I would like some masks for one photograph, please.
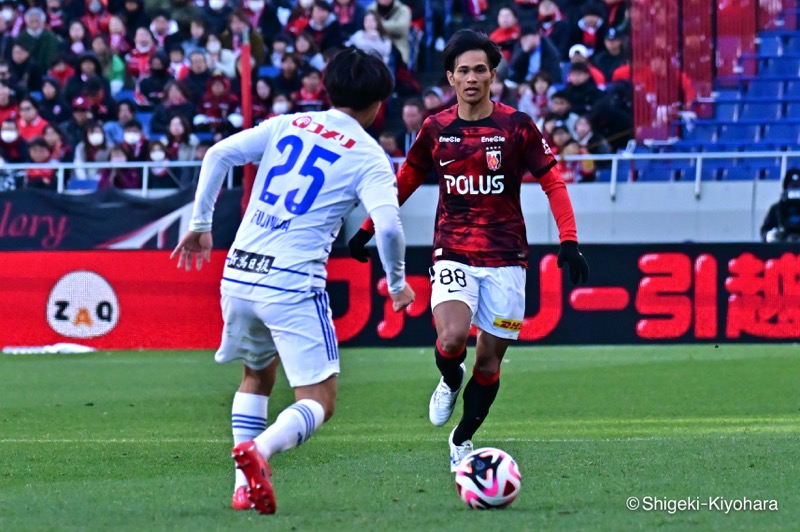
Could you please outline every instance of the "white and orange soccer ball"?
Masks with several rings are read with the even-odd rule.
[[[495,509],[503,508],[511,504],[519,493],[521,482],[521,477],[517,463],[509,454],[500,449],[488,447],[475,450],[462,460],[456,472],[455,480],[457,491],[461,499],[469,506],[476,509]]]

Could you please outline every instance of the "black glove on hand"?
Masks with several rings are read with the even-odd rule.
[[[368,262],[370,255],[369,251],[366,249],[366,245],[373,236],[372,233],[360,228],[348,242],[350,256],[357,261],[364,263]]]
[[[574,241],[565,241],[561,243],[557,261],[558,268],[562,268],[565,263],[569,266],[570,278],[573,284],[578,284],[579,280],[584,283],[588,280],[589,268],[586,260],[578,248],[578,243]]]

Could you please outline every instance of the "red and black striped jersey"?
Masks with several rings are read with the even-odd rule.
[[[454,106],[426,119],[398,174],[398,192],[401,205],[432,171],[437,175],[440,193],[437,207],[433,256],[434,260],[451,260],[475,266],[495,267],[513,265],[527,265],[528,245],[520,198],[522,178],[528,171],[537,179],[546,193],[560,232],[560,240],[577,240],[573,210],[563,180],[555,167],[556,161],[541,134],[528,115],[501,103],[495,103],[493,112],[489,117],[476,121],[467,121],[458,117],[458,105]]]

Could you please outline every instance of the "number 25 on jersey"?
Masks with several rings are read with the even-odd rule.
[[[276,146],[279,151],[283,154],[288,148],[289,152],[285,162],[271,168],[268,172],[259,199],[269,205],[277,205],[279,201],[283,201],[285,207],[288,212],[295,215],[301,215],[305,213],[311,208],[325,181],[325,174],[322,168],[316,165],[319,160],[324,161],[331,165],[339,159],[340,155],[319,146],[314,145],[296,175],[310,178],[311,182],[302,197],[298,198],[303,187],[291,188],[291,184],[273,188],[282,188],[283,192],[276,194],[269,190],[275,179],[281,176],[289,176],[283,179],[292,179],[291,174],[302,154],[304,146],[302,139],[294,135],[290,135],[280,139]]]

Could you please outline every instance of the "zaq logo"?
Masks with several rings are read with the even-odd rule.
[[[47,315],[48,323],[55,332],[69,338],[90,338],[105,335],[115,327],[119,319],[119,302],[111,285],[102,277],[96,273],[88,271],[74,271],[62,277],[54,286],[48,299]]]

